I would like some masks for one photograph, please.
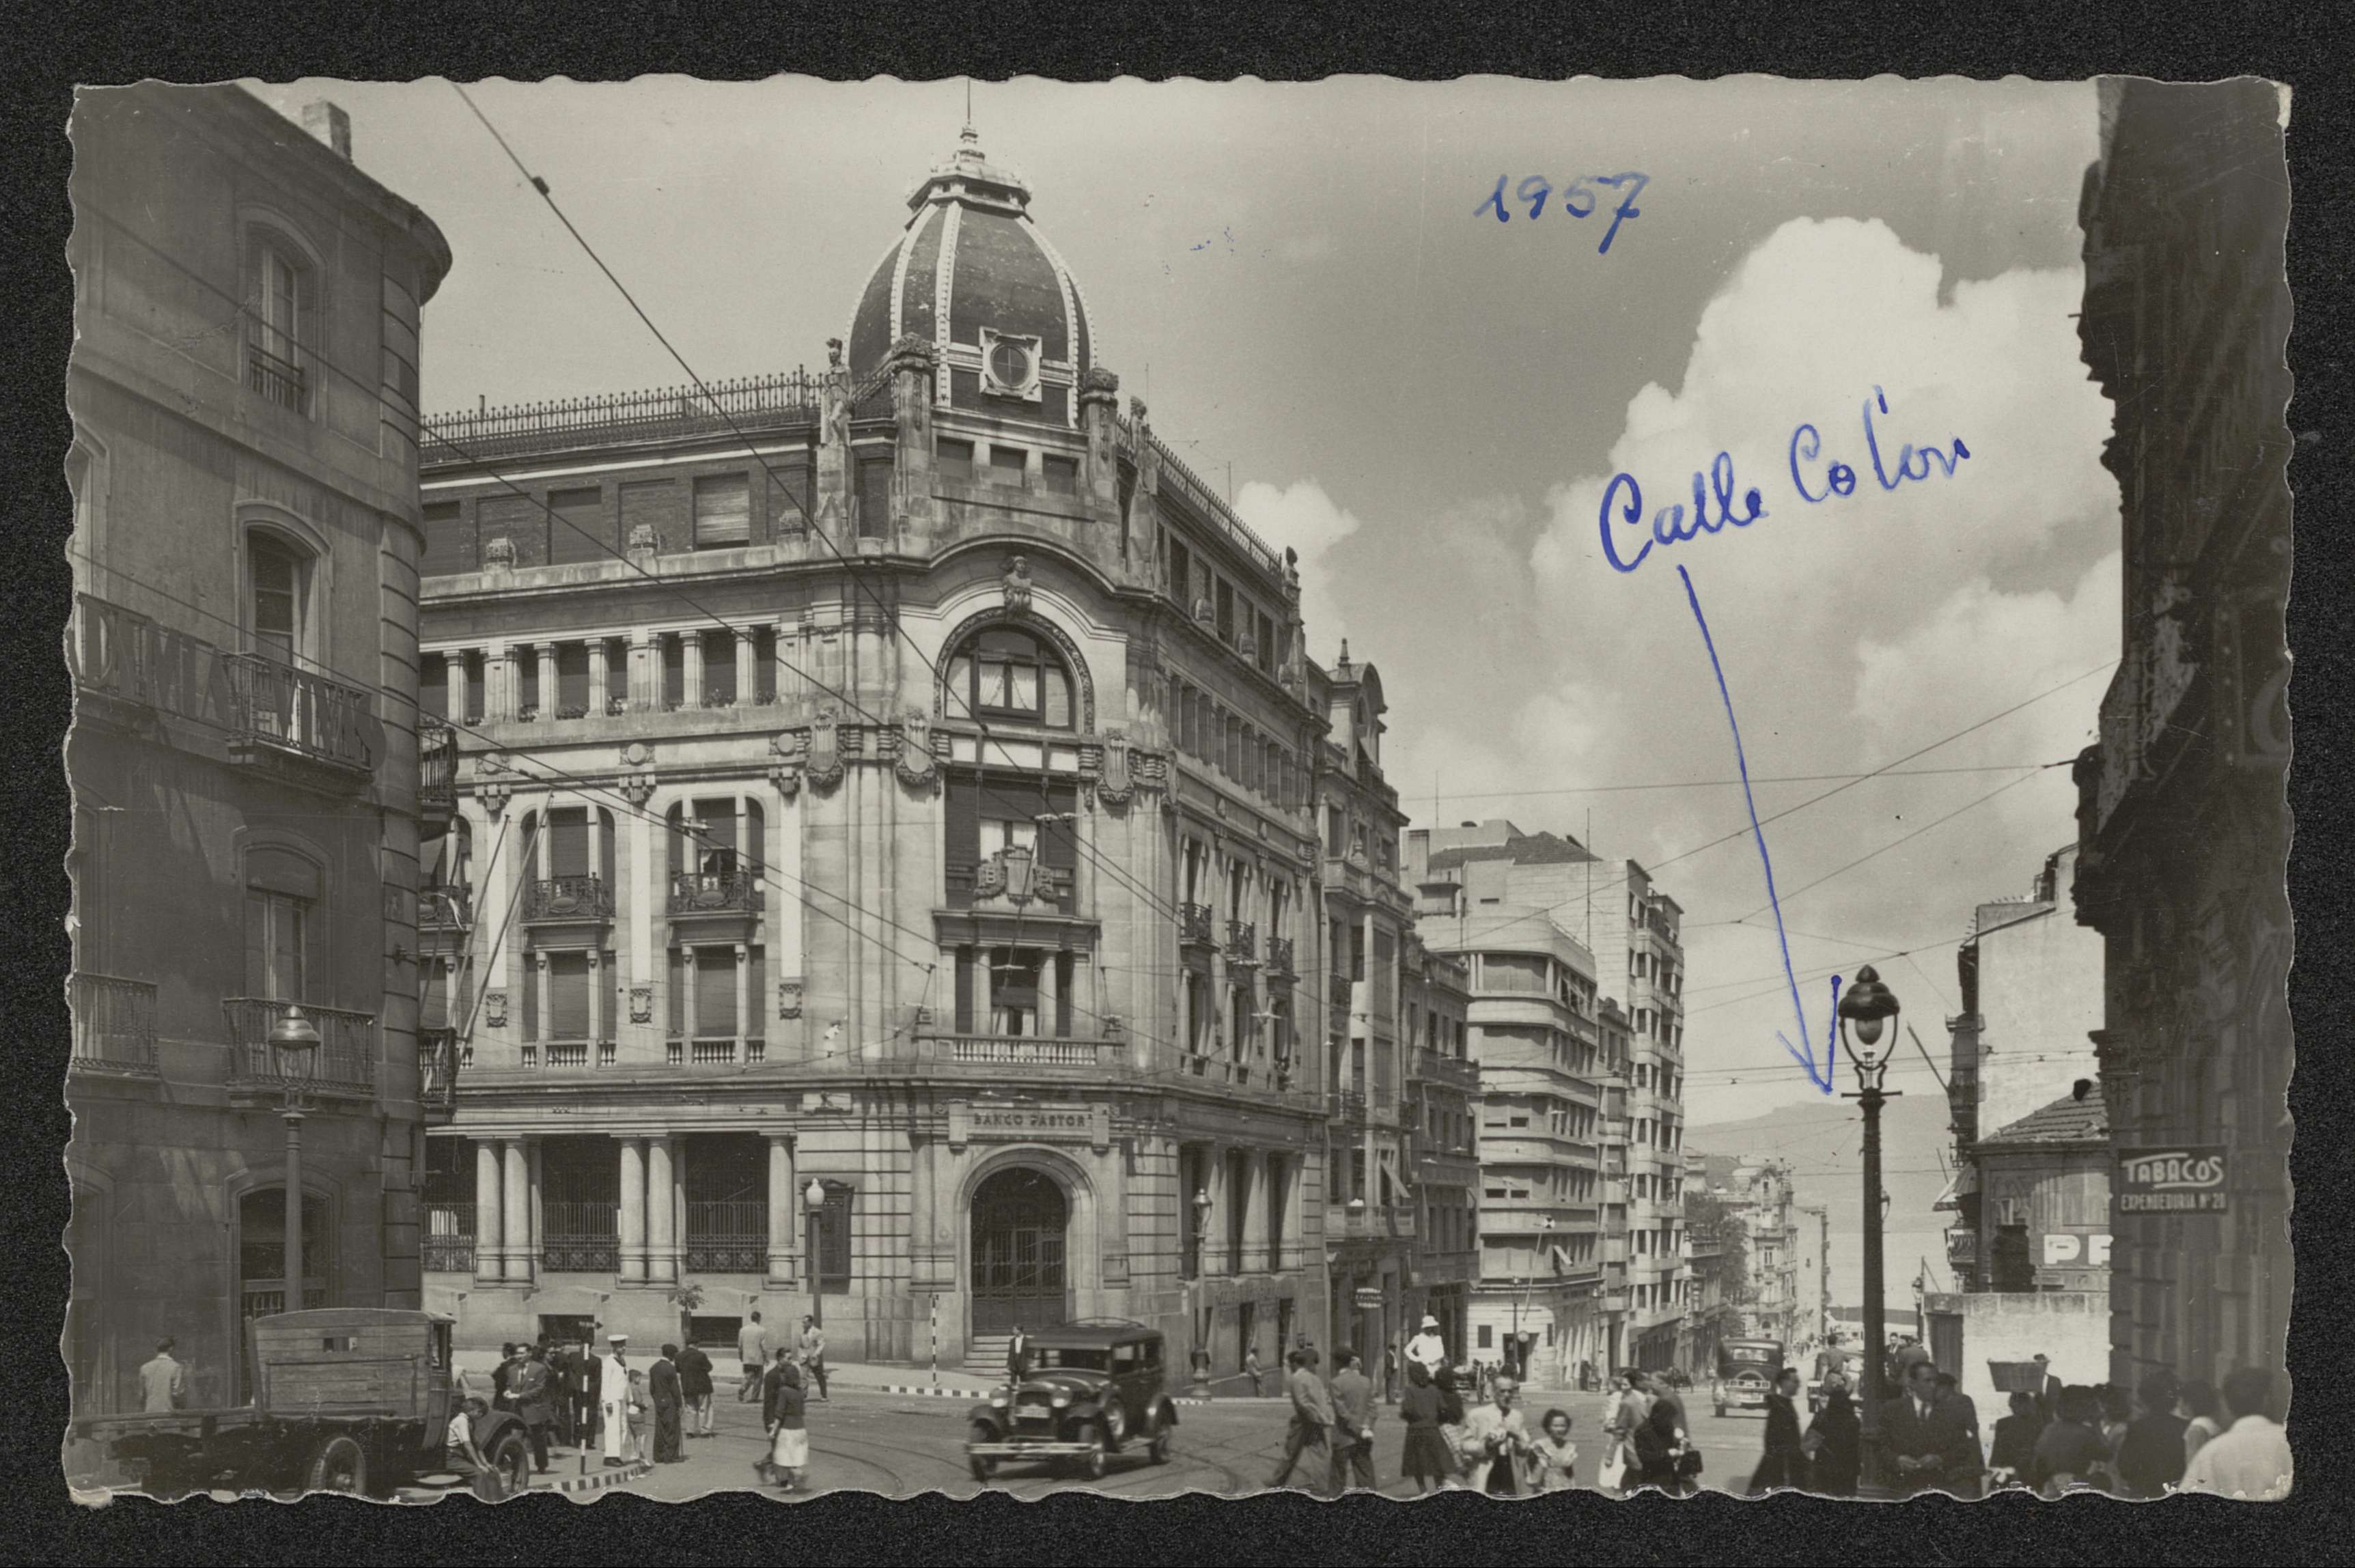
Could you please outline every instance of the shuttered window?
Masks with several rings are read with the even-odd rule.
[[[551,953],[548,955],[549,1009],[548,1039],[558,1040],[579,1040],[590,1038],[590,971],[586,951]]]
[[[431,576],[475,571],[479,567],[479,554],[473,527],[464,517],[463,504],[454,501],[427,504],[423,508],[424,553],[421,567],[421,575]]]
[[[687,1033],[687,954],[675,946],[670,951],[670,984],[663,988],[670,992],[670,1031],[674,1036]]]
[[[602,490],[594,486],[556,491],[549,496],[549,562],[558,564],[603,561],[613,558],[612,525],[606,517]]]
[[[736,548],[751,543],[750,492],[747,475],[741,475],[699,477],[694,481],[693,497],[695,544],[697,549]]]
[[[304,930],[309,901],[256,888],[249,888],[246,901],[246,989],[249,996],[291,1001],[307,1000],[304,979]]]
[[[736,967],[733,948],[714,947],[695,948],[696,1032],[701,1038],[733,1037],[736,1028]]]

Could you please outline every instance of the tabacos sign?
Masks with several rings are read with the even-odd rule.
[[[2226,1150],[2223,1146],[2173,1146],[2120,1151],[2115,1196],[2116,1211],[2123,1214],[2153,1213],[2221,1213],[2228,1210]]]

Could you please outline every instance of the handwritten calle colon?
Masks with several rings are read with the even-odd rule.
[[[1770,515],[1757,486],[1740,490],[1740,510],[1736,511],[1737,478],[1732,456],[1721,450],[1707,468],[1691,474],[1689,509],[1680,501],[1653,510],[1647,537],[1630,560],[1620,553],[1620,545],[1637,537],[1645,517],[1643,489],[1634,475],[1615,473],[1604,494],[1598,522],[1604,553],[1612,567],[1624,573],[1636,571],[1656,546],[1672,546],[1729,528],[1744,528]],[[1879,386],[1859,408],[1865,464],[1881,492],[1893,492],[1905,484],[1953,478],[1959,464],[1972,455],[1960,436],[1932,446],[1901,443],[1892,460],[1884,457],[1890,404]],[[1813,422],[1803,422],[1794,429],[1785,453],[1793,488],[1809,507],[1852,496],[1859,487],[1859,468],[1838,457],[1827,457],[1824,437]]]

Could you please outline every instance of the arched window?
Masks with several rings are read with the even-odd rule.
[[[259,224],[249,231],[247,284],[249,321],[247,379],[248,389],[268,401],[307,417],[311,411],[308,360],[318,322],[317,271],[307,252],[286,233]]]
[[[975,634],[955,651],[948,665],[946,717],[1007,720],[1062,730],[1073,729],[1072,677],[1060,655],[1050,644],[1028,632],[1011,627],[988,627]]]

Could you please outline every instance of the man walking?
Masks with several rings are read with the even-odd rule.
[[[747,1403],[762,1393],[764,1375],[772,1355],[767,1331],[762,1326],[761,1313],[756,1309],[751,1312],[737,1337],[742,1376],[738,1396],[739,1403]]]
[[[186,1367],[173,1356],[176,1339],[166,1337],[157,1343],[155,1356],[140,1368],[143,1413],[166,1413],[181,1407],[186,1401]]]
[[[2144,1413],[2129,1424],[2118,1451],[2117,1471],[2125,1495],[2137,1498],[2158,1498],[2169,1494],[2182,1479],[2188,1464],[2183,1438],[2190,1423],[2173,1413],[2181,1392],[2173,1372],[2160,1368],[2147,1374],[2137,1392]]]
[[[1305,1468],[1313,1488],[1329,1493],[1332,1477],[1332,1450],[1330,1436],[1336,1416],[1327,1389],[1316,1370],[1319,1359],[1314,1349],[1295,1350],[1288,1359],[1287,1390],[1294,1407],[1282,1463],[1268,1484],[1271,1488],[1285,1487],[1296,1469]]]
[[[658,1465],[684,1462],[682,1420],[684,1403],[682,1381],[676,1359],[680,1353],[677,1346],[666,1343],[648,1371],[648,1390],[654,1414],[654,1459]]]
[[[813,1316],[805,1316],[799,1344],[801,1362],[817,1391],[817,1397],[823,1402],[830,1402],[827,1387],[827,1374],[825,1360],[825,1342],[822,1329]]]
[[[1371,1381],[1359,1368],[1357,1352],[1345,1347],[1336,1350],[1336,1370],[1328,1388],[1334,1413],[1332,1470],[1332,1488],[1337,1494],[1354,1485],[1370,1490],[1377,1488],[1374,1457],[1374,1426],[1377,1412]]]
[[[687,1435],[699,1437],[714,1437],[714,1369],[709,1354],[690,1342],[681,1349],[676,1362],[684,1396],[691,1420]]]
[[[2288,1496],[2292,1482],[2292,1456],[2283,1428],[2265,1414],[2272,1391],[2273,1374],[2260,1368],[2242,1368],[2226,1376],[2221,1389],[2222,1403],[2233,1421],[2224,1433],[2203,1445],[2190,1459],[2180,1488],[2186,1492],[2202,1492],[2246,1500],[2276,1501]]]
[[[1753,1496],[1779,1488],[1805,1488],[1807,1480],[1806,1465],[1796,1401],[1802,1381],[1797,1369],[1786,1366],[1779,1372],[1767,1400],[1764,1453],[1751,1477],[1750,1491]]]
[[[1243,1367],[1244,1373],[1251,1382],[1254,1397],[1263,1395],[1263,1376],[1256,1344],[1246,1347]]]

